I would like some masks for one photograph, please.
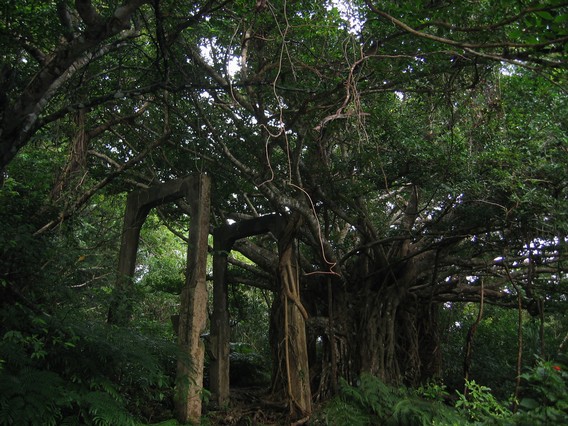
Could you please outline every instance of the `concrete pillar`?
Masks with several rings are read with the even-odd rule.
[[[211,185],[209,176],[202,175],[192,180],[188,198],[191,210],[190,215],[190,230],[187,261],[186,283],[182,291],[178,335],[178,344],[179,350],[177,366],[175,403],[177,420],[181,423],[200,423],[202,408],[203,372],[205,348],[201,336],[206,327],[208,298],[206,283],[210,206],[210,189]]]
[[[113,296],[108,315],[108,322],[117,325],[125,325],[129,322],[132,311],[131,295],[133,288],[133,278],[135,270],[140,231],[145,219],[152,208],[160,205],[174,201],[184,196],[188,196],[190,204],[192,203],[193,186],[198,178],[194,177],[189,177],[153,186],[147,189],[132,192],[128,195],[123,224],[119,257],[117,278]]]
[[[132,301],[133,279],[135,271],[137,252],[141,228],[151,208],[144,205],[140,205],[137,191],[128,195],[126,209],[123,221],[123,229],[119,255],[118,274],[108,315],[108,322],[117,325],[125,325],[129,322],[132,312]]]
[[[220,407],[226,406],[229,402],[229,390],[230,386],[229,377],[229,346],[230,332],[228,310],[228,301],[226,277],[227,269],[227,258],[236,240],[269,232],[279,233],[283,223],[284,218],[276,213],[228,225],[223,225],[215,229],[213,233],[214,240],[213,269],[214,277],[213,310],[211,322],[211,334],[210,338],[211,350],[210,377],[210,386],[212,394],[212,401]]]
[[[211,338],[210,387],[212,394],[212,401],[220,407],[226,406],[229,402],[229,345],[230,333],[228,309],[228,298],[226,278],[228,250],[230,250],[229,243],[224,237],[222,230],[217,229],[214,234],[213,273],[214,278],[213,301],[213,309],[211,323]]]

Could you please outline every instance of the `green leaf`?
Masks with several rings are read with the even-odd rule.
[[[554,16],[550,13],[546,11],[538,11],[540,12],[535,12],[538,16],[546,20],[553,20],[554,18]]]
[[[528,410],[532,410],[537,408],[540,407],[540,403],[537,401],[531,398],[524,398],[520,401],[519,405],[524,408]]]

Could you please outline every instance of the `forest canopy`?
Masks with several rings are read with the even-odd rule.
[[[559,1],[378,2],[374,1],[204,0],[45,1],[8,1],[0,7],[0,237],[0,424],[38,424],[38,419],[115,424],[167,418],[175,375],[176,337],[169,318],[179,313],[179,296],[184,286],[190,205],[184,198],[154,208],[142,229],[128,323],[107,325],[109,307],[116,302],[117,263],[127,194],[191,176],[204,175],[211,177],[211,229],[274,214],[295,219],[294,254],[307,338],[308,384],[314,404],[341,396],[382,386],[405,386],[415,390],[436,379],[461,392],[473,378],[518,409],[534,410],[522,398],[559,411],[538,412],[550,420],[566,419],[566,396],[563,410],[523,389],[522,380],[537,381],[539,371],[553,374],[563,367],[568,331],[566,319],[568,224],[568,3]],[[230,362],[244,373],[230,381],[257,378],[287,392],[280,362],[283,318],[279,267],[283,252],[274,231],[235,241],[228,256],[228,304],[233,352],[257,357],[250,372],[233,353]],[[562,371],[555,389],[566,386],[567,374]],[[206,271],[211,295],[213,266]]]

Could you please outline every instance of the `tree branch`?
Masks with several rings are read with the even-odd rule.
[[[76,37],[70,42],[63,42],[55,49],[43,67],[33,76],[20,96],[11,108],[5,114],[0,133],[0,172],[13,159],[16,154],[31,138],[38,129],[38,119],[48,103],[58,90],[79,70],[95,57],[106,53],[110,47],[102,45],[105,41],[118,34],[125,29],[130,28],[130,19],[132,14],[143,4],[149,0],[130,0],[116,10],[114,15],[104,25],[99,21],[102,19],[93,7],[90,0],[76,0],[76,6],[79,14],[87,25],[82,37]]]
[[[527,67],[527,65],[520,61],[505,55],[497,55],[480,52],[476,49],[490,49],[501,48],[505,49],[512,48],[528,49],[532,50],[541,49],[548,46],[555,45],[562,45],[568,41],[568,36],[563,36],[556,39],[538,43],[492,42],[494,43],[474,43],[464,42],[438,36],[414,29],[408,25],[374,6],[370,0],[365,0],[365,2],[372,12],[388,20],[406,32],[415,36],[448,45],[461,48],[475,56],[498,61],[506,61],[520,66]]]

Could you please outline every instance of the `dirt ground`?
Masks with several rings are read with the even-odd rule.
[[[302,419],[299,421],[290,422],[288,415],[288,410],[285,403],[276,400],[270,393],[268,389],[252,388],[241,388],[237,389],[231,389],[231,400],[230,409],[214,411],[210,410],[206,415],[210,420],[212,425],[241,425],[254,426],[298,425],[308,424],[308,419]]]

